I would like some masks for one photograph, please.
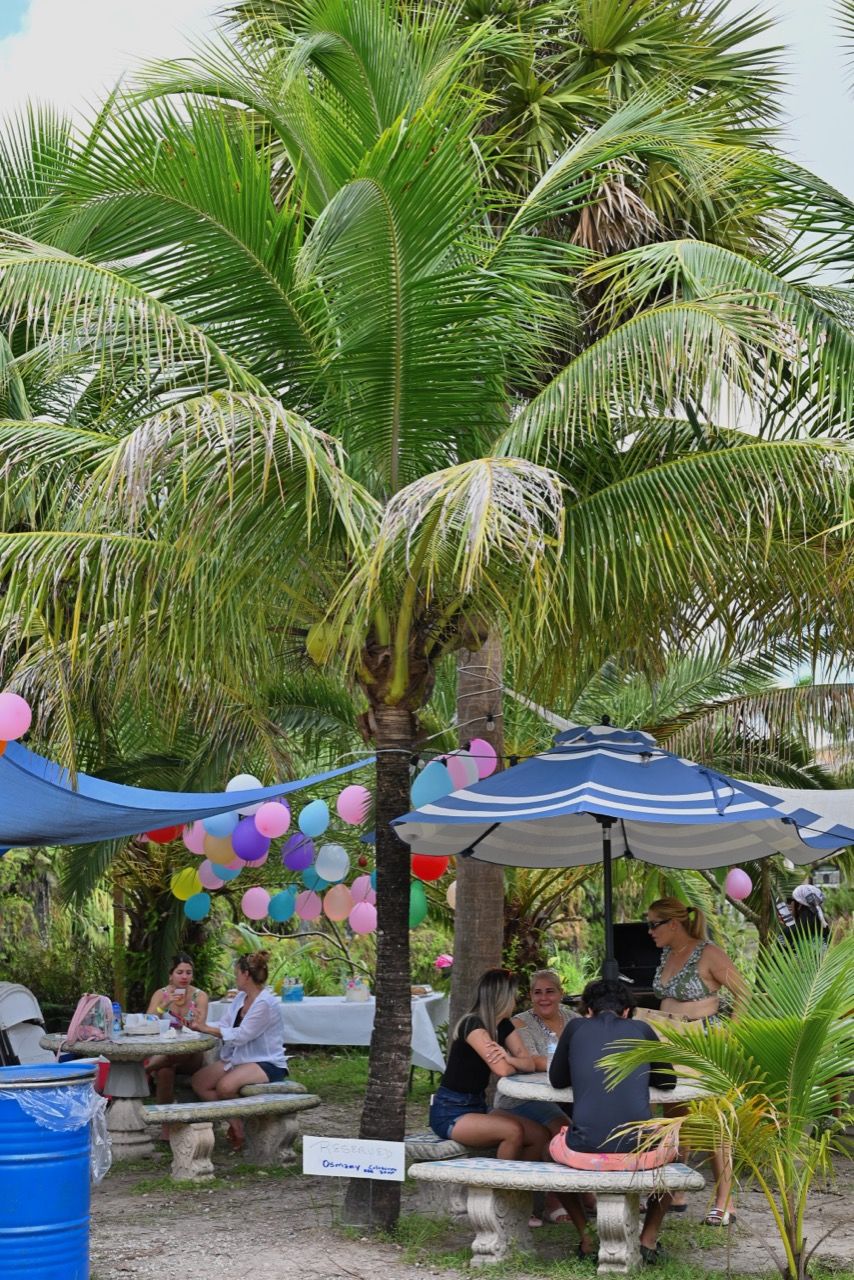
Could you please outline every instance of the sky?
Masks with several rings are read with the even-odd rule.
[[[154,57],[174,57],[186,53],[191,42],[212,30],[215,13],[226,0],[0,0],[0,114],[21,107],[30,96],[81,112],[95,103],[136,60]],[[854,151],[849,144],[854,131],[854,95],[846,92],[847,72],[833,15],[833,0],[773,0],[760,6],[776,15],[777,24],[772,42],[788,46],[791,80],[787,105],[787,151],[854,198]],[[733,12],[747,12],[755,7],[755,0],[730,0]]]

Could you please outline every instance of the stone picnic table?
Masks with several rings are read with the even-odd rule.
[[[162,1038],[158,1035],[123,1035],[118,1039],[99,1041],[77,1041],[71,1044],[63,1044],[64,1038],[61,1034],[47,1034],[39,1041],[43,1048],[85,1057],[106,1058],[110,1064],[105,1090],[112,1098],[107,1119],[114,1160],[152,1156],[155,1148],[148,1128],[144,1123],[142,1115],[142,1100],[149,1097],[149,1085],[143,1064],[145,1060],[159,1054],[180,1055],[203,1053],[217,1045],[216,1037],[183,1031],[173,1039]]]
[[[547,1073],[541,1072],[501,1077],[497,1080],[496,1105],[500,1106],[502,1101],[515,1102],[524,1100],[549,1101],[560,1103],[573,1103],[573,1088],[559,1089],[550,1085]],[[650,1088],[649,1095],[651,1104],[682,1103],[704,1096],[705,1092],[698,1080],[677,1079],[676,1088],[668,1090]]]

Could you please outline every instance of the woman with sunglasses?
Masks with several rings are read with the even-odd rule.
[[[686,905],[674,896],[651,902],[647,912],[647,927],[662,956],[653,980],[653,992],[661,1000],[660,1012],[680,1021],[700,1021],[708,1025],[720,1023],[720,990],[725,987],[732,995],[737,1007],[747,994],[747,987],[741,975],[726,953],[719,947],[708,941],[704,914],[698,907]],[[720,1150],[712,1154],[712,1164],[716,1179],[716,1202],[704,1221],[709,1225],[725,1226],[737,1220],[730,1203],[732,1181],[731,1162],[726,1151]],[[670,1207],[673,1212],[686,1212],[684,1195],[677,1195]],[[677,1104],[670,1104],[664,1108],[667,1115],[681,1114]]]

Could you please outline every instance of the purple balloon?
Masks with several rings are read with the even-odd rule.
[[[282,848],[282,863],[288,869],[294,871],[302,871],[309,867],[314,859],[314,847],[311,839],[301,833],[295,833],[288,840]]]
[[[242,819],[232,833],[231,840],[235,855],[245,862],[254,862],[263,858],[269,850],[270,840],[259,833],[254,822],[254,818],[250,816]]]

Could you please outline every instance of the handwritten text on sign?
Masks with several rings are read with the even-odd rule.
[[[380,1180],[403,1181],[405,1177],[405,1143],[365,1139],[330,1138],[305,1135],[303,1139],[303,1173],[308,1174]]]

